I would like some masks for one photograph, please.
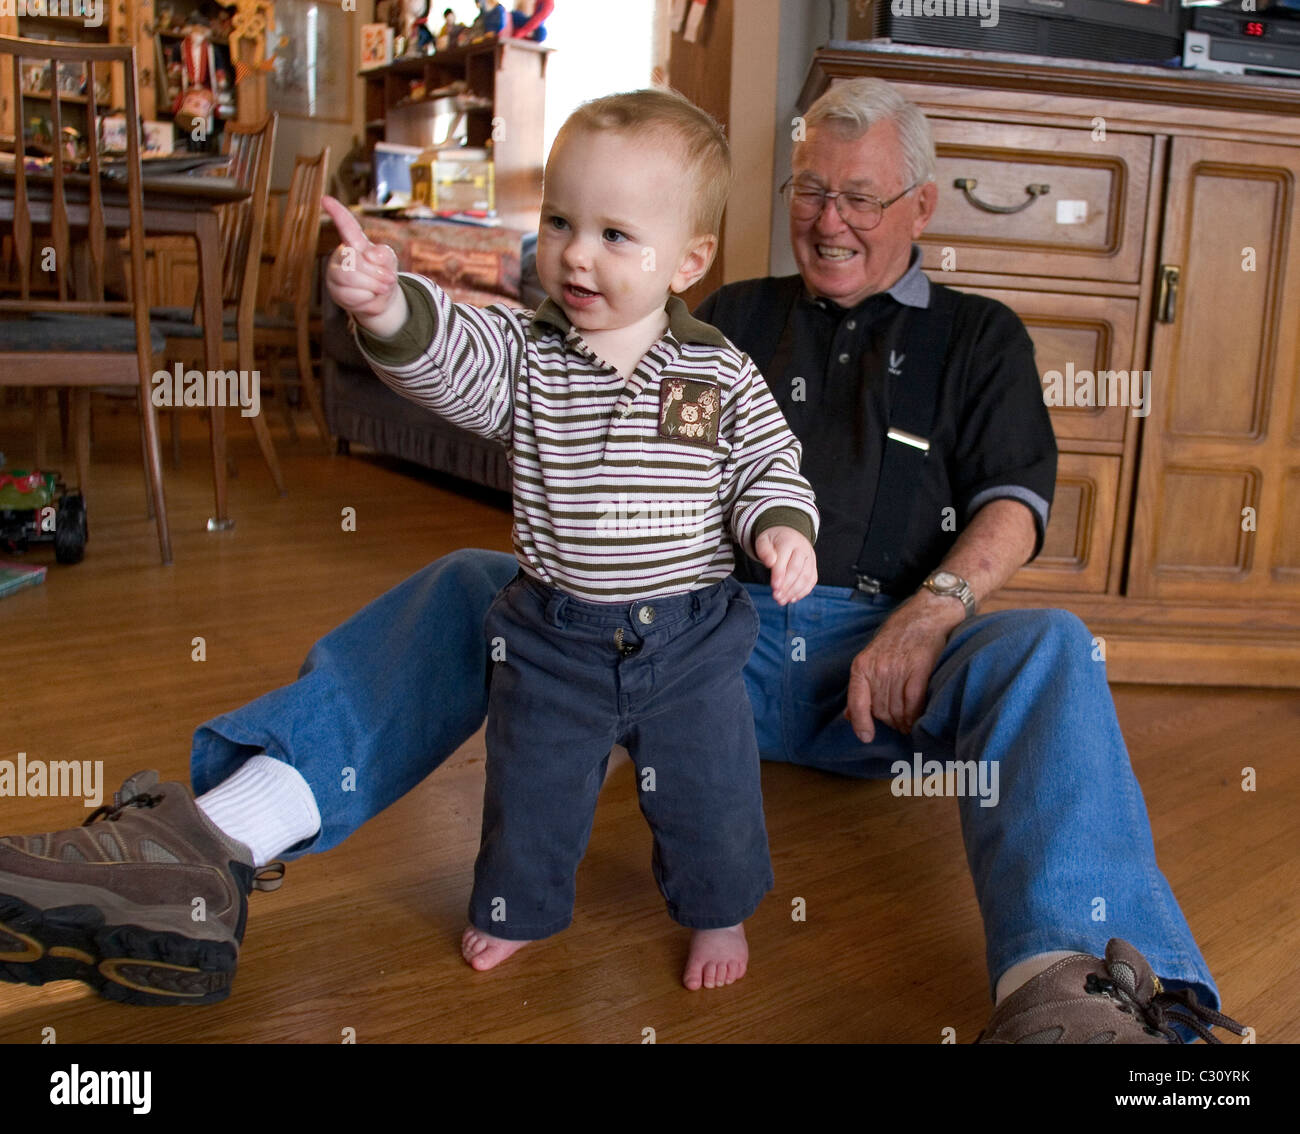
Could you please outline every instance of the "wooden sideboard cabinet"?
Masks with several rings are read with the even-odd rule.
[[[817,52],[799,103],[805,109],[829,84],[867,75],[886,79],[924,110],[934,129],[940,204],[922,240],[925,269],[939,282],[996,298],[1018,312],[1030,333],[1061,454],[1053,513],[1043,550],[988,606],[1060,606],[1079,614],[1104,646],[1110,678],[1117,681],[1300,687],[1300,113],[1300,81],[873,43],[841,44]],[[1108,382],[1086,383],[1098,404],[1069,404],[1085,372],[1112,371]]]

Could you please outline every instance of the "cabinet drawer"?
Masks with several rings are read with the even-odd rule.
[[[1131,282],[1139,282],[1143,233],[1151,173],[1153,143],[1151,137],[1110,132],[1102,142],[1088,130],[931,118],[938,158],[936,178],[939,192],[937,209],[922,239],[925,268]],[[955,262],[944,263],[944,247],[955,250]],[[1040,196],[1030,196],[1028,186],[1047,186]],[[954,184],[962,179],[975,182],[965,191]],[[1024,204],[1023,208],[1011,213],[995,210]]]
[[[1094,454],[1060,453],[1054,502],[1042,550],[1036,559],[1017,573],[1007,585],[1011,588],[1098,593],[1105,592],[1115,523],[1121,458]]]
[[[957,289],[982,294],[1006,304],[1021,317],[1033,342],[1037,370],[1058,442],[1123,442],[1129,418],[1148,414],[1150,406],[1150,383],[1140,371],[1135,382],[1133,372],[1140,361],[1135,352],[1137,301],[1112,297],[965,287]]]

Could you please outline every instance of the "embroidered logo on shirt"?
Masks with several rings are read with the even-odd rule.
[[[660,436],[712,445],[716,445],[720,412],[720,388],[714,383],[666,377],[660,383],[660,408],[658,430]]]

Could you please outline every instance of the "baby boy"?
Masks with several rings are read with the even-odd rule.
[[[773,885],[752,716],[741,673],[757,634],[758,618],[744,589],[732,578],[734,542],[770,568],[774,598],[783,605],[805,596],[816,583],[815,540],[818,517],[809,485],[799,473],[800,448],[753,362],[713,328],[692,318],[678,295],[704,276],[712,261],[731,176],[728,142],[714,120],[672,91],[644,90],[594,100],[578,108],[560,129],[546,166],[537,253],[538,276],[549,298],[534,312],[455,304],[429,279],[397,272],[392,249],[370,244],[353,215],[329,197],[324,203],[344,239],[326,273],[330,294],[356,321],[360,346],[380,378],[401,394],[509,449],[514,491],[513,543],[521,573],[497,597],[486,619],[486,648],[492,657],[483,825],[462,955],[476,970],[494,967],[524,945],[569,926],[577,875],[613,744],[625,744],[636,767],[639,803],[654,835],[652,870],[673,919],[694,931],[683,978],[686,988],[722,987],[744,976],[749,957],[743,924]]]

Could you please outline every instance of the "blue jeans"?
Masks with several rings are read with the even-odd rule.
[[[1109,937],[1123,937],[1142,951],[1167,986],[1193,986],[1200,1002],[1219,1007],[1218,991],[1155,858],[1149,823],[1090,634],[1075,616],[1059,611],[1009,611],[972,618],[953,633],[930,681],[926,709],[910,738],[878,725],[875,742],[863,746],[842,717],[850,663],[894,607],[891,599],[858,597],[846,589],[821,587],[792,607],[778,607],[764,588],[748,587],[761,621],[758,640],[745,672],[762,757],[856,777],[890,777],[893,763],[921,751],[925,759],[997,763],[998,804],[986,807],[975,793],[958,797],[966,851],[984,923],[990,989],[1009,966],[1036,953],[1067,948],[1101,956]],[[496,594],[517,574],[516,560],[503,553],[467,550],[445,556],[386,593],[316,643],[295,682],[201,726],[194,736],[190,777],[196,794],[212,789],[260,750],[293,765],[312,787],[322,818],[322,829],[281,858],[330,849],[425,778],[482,725],[487,707],[488,657],[483,638],[484,617]]]

